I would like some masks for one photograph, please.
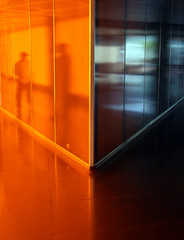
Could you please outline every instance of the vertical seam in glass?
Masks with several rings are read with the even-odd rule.
[[[12,20],[13,35],[13,64],[14,70],[13,68],[14,74],[14,94],[13,98],[14,96],[14,102],[15,100],[14,104],[14,108],[15,114],[16,117],[16,88],[15,73],[15,34],[14,19],[14,0],[12,0],[13,13]]]
[[[146,0],[146,4],[145,15],[145,45],[144,52],[145,50],[144,55],[144,89],[143,104],[143,122],[142,127],[144,126],[145,116],[145,110],[146,98],[145,100],[146,96],[145,90],[146,88],[146,82],[145,84],[146,78],[146,65],[147,49],[147,4],[148,4],[147,0]]]
[[[180,64],[179,66],[180,51],[180,21],[179,23],[179,35],[178,48],[178,61],[177,66],[178,64],[177,69],[177,87],[179,90],[179,73],[180,67],[179,69]],[[177,101],[179,98],[178,96],[178,98]]]
[[[169,52],[170,50],[169,55],[169,76],[168,91],[168,104],[167,108],[169,107],[170,103],[170,88],[171,74],[171,55],[172,57],[171,50],[171,45],[172,37],[173,25],[172,27],[173,21],[173,2],[172,0],[171,13],[171,25],[170,40],[170,44],[169,49],[170,47]]]
[[[95,70],[94,62],[94,58],[95,38],[94,40],[95,32],[95,26],[94,28],[95,21],[94,0],[89,0],[89,164],[90,166],[94,166],[94,116],[95,112],[94,105],[95,98],[93,97],[95,96],[94,89],[95,89],[94,84],[95,84],[94,79],[94,68]]]
[[[29,42],[30,58],[30,76],[31,84],[30,82],[31,86],[31,125],[33,128],[33,89],[32,85],[33,87],[32,78],[32,42],[31,38],[32,40],[31,29],[31,0],[29,0]]]
[[[55,43],[56,39],[55,30],[55,0],[53,0],[53,73],[54,77],[53,75],[54,79],[54,140],[56,144],[56,138],[57,140],[56,135],[56,83],[55,68]]]
[[[94,2],[94,166],[98,160],[98,110],[97,106],[98,102],[98,93],[97,88],[98,90],[98,85],[96,79],[96,54],[95,56],[97,41],[97,30],[96,32],[97,27],[97,23],[98,7],[99,1],[93,0]]]
[[[8,55],[7,52],[7,36],[6,21],[6,4],[5,0],[4,1],[4,21],[5,37],[5,50],[6,56]],[[6,88],[7,94],[6,101],[7,107],[6,105],[8,112],[9,110],[9,94],[8,79],[8,73],[7,75],[8,71],[7,72],[8,68],[7,64],[8,64],[6,60],[5,59],[6,63],[5,65],[6,69],[6,84],[7,90]]]
[[[124,52],[124,82],[123,97],[123,140],[122,138],[123,142],[124,142],[126,138],[126,118],[125,103],[125,96],[126,80],[126,42],[127,26],[127,16],[126,12],[127,4],[127,0],[125,0],[125,7],[124,12],[125,16],[124,19],[125,17],[124,22],[124,49],[125,47]]]
[[[158,71],[158,79],[157,94],[157,115],[159,115],[160,99],[160,90],[161,74],[161,53],[162,37],[162,17],[163,19],[162,12],[163,0],[161,0],[160,3],[160,29],[159,44],[159,56]]]
[[[95,75],[98,75],[99,67],[97,63],[96,62],[96,47],[99,43],[99,37],[100,17],[99,13],[100,5],[100,0],[94,0],[94,4],[95,20],[94,24],[95,32],[95,44],[94,53],[95,51],[94,60],[94,112],[95,110],[94,119],[94,130],[95,128],[94,135],[94,158],[95,162],[94,164],[99,161],[99,145],[98,147],[99,139],[99,124],[98,120],[99,116],[98,106],[99,98],[99,91],[98,93],[99,87],[98,76]]]
[[[91,57],[92,50],[91,49],[92,45],[91,47],[91,36],[92,26],[90,26],[91,22],[91,0],[89,0],[89,4],[88,8],[89,12],[89,26],[88,24],[89,32],[89,51],[88,49],[89,53],[89,81],[88,79],[89,83],[89,114],[88,112],[89,116],[89,130],[88,128],[89,136],[89,142],[88,146],[89,150],[89,161],[90,165],[92,164],[91,153],[91,139],[92,141],[91,136],[91,118],[92,118],[91,114],[92,110],[91,99],[91,90],[92,82],[91,84],[92,79],[92,75],[91,70],[92,69],[91,64],[92,64]]]

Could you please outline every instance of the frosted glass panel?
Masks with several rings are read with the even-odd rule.
[[[80,2],[65,2],[61,0],[55,0],[56,30],[55,64],[56,96],[56,141],[60,146],[69,151],[83,160],[88,163],[89,159],[89,46],[89,4],[88,0]]]
[[[43,1],[31,0],[31,10],[30,14],[31,30],[31,50],[32,62],[31,67],[32,87],[33,121],[33,127],[44,135],[54,141],[54,61],[53,30],[53,0]]]

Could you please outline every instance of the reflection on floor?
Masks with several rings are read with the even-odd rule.
[[[101,239],[146,240],[184,239],[184,171],[183,150],[184,144],[183,140],[184,132],[184,103],[182,103],[164,120],[151,130],[147,135],[143,137],[123,155],[119,155],[114,162],[90,173],[76,165],[68,164],[66,159],[60,153],[46,147],[33,136],[29,135],[12,120],[0,112],[0,219],[1,239],[6,240],[52,240],[68,239],[91,240]]]
[[[35,136],[30,136],[13,121],[0,112],[0,223],[1,235],[0,239],[7,240],[31,240],[70,239],[75,237],[77,239],[90,239],[91,219],[91,195],[90,177],[89,172],[81,167],[67,164],[67,159],[59,153],[42,145]]]

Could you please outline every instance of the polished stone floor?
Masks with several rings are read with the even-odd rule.
[[[119,154],[113,162],[98,169],[90,172],[72,163],[59,152],[48,147],[33,135],[29,134],[18,126],[16,122],[0,112],[0,233],[0,239],[5,240],[77,240],[154,240],[173,240],[184,239],[184,119],[184,103],[181,104],[162,121],[141,138],[123,154]]]

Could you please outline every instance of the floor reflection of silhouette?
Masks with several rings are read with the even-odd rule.
[[[29,123],[30,123],[30,116],[31,97],[30,69],[30,63],[28,57],[29,55],[25,52],[21,52],[20,55],[20,59],[19,61],[15,63],[15,67],[16,85],[16,101],[17,117]]]

